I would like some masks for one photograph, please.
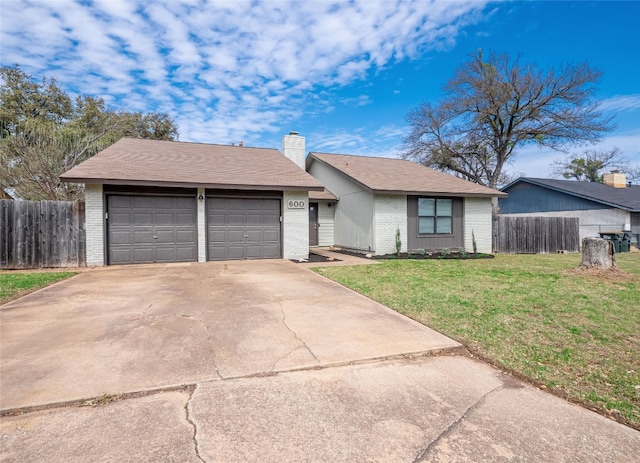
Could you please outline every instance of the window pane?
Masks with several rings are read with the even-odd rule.
[[[452,200],[450,199],[438,199],[437,202],[437,215],[440,216],[452,216]]]
[[[418,216],[435,216],[435,199],[419,198],[418,201]]]
[[[449,217],[438,217],[437,226],[437,233],[440,234],[451,234],[452,232],[452,219]]]
[[[435,231],[435,221],[433,217],[419,217],[419,227],[418,234],[433,234]]]

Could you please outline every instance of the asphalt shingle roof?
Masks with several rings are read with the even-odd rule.
[[[323,190],[323,186],[315,179],[276,149],[255,148],[239,146],[203,144],[127,138],[123,139],[61,175],[61,179],[66,182],[105,184],[120,184],[238,189],[277,190]]]
[[[365,187],[376,193],[424,194],[456,196],[499,197],[507,196],[505,193],[423,166],[411,161],[399,159],[370,157],[348,155],[311,152],[307,161],[307,166],[316,161],[324,163],[340,171]]]
[[[614,206],[634,212],[640,212],[640,186],[636,185],[627,186],[626,188],[617,188],[600,183],[577,181],[522,177],[513,182],[502,189],[503,191],[508,189],[517,182],[524,181],[533,184],[605,204]]]

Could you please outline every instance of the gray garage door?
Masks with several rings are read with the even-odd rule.
[[[207,201],[208,253],[208,260],[258,259],[265,258],[281,258],[280,205],[280,199],[246,199],[210,197]]]
[[[107,221],[108,233],[108,264],[187,262],[197,261],[197,242],[196,199],[191,197],[137,196],[111,195],[108,199],[108,217]]]

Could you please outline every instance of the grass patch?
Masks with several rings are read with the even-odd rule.
[[[379,265],[321,268],[316,271],[461,342],[470,350],[496,364],[525,376],[533,382],[570,399],[610,414],[640,430],[640,253],[625,253],[616,256],[618,267],[629,274],[618,277],[609,273],[604,279],[590,273],[571,272],[581,263],[581,255],[499,255],[490,260],[427,260],[385,261]]]
[[[0,304],[3,304],[19,297],[56,282],[70,277],[76,275],[78,272],[40,272],[38,273],[0,273]]]

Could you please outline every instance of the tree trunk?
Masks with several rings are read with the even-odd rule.
[[[612,241],[600,238],[584,238],[582,241],[582,262],[579,267],[597,268],[604,269],[616,268],[615,259],[615,253]]]

